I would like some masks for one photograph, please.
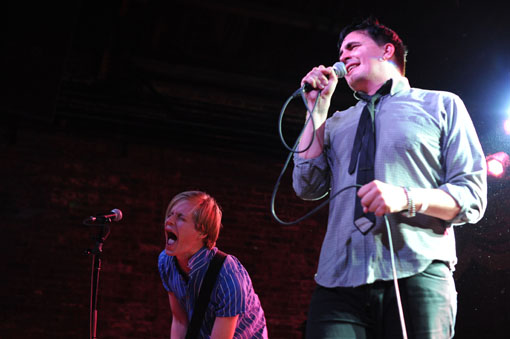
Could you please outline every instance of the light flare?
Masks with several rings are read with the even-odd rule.
[[[493,154],[486,157],[487,165],[488,175],[499,178],[503,177],[510,163],[510,159],[509,155],[504,152],[498,152]]]

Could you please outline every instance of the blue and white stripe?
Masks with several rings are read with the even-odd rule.
[[[248,273],[236,257],[228,255],[219,274],[217,282],[211,294],[211,298],[200,333],[200,338],[209,338],[216,317],[230,317],[239,315],[234,338],[267,338],[267,333],[265,317],[258,297],[254,291],[252,283]],[[164,288],[175,295],[186,312],[190,321],[192,315],[195,302],[210,261],[217,251],[216,247],[210,250],[204,247],[192,256],[189,262],[190,274],[187,282],[177,267],[175,257],[167,256],[164,250],[159,256],[158,265]]]

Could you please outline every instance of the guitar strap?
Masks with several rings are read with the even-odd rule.
[[[220,270],[227,255],[219,249],[211,260],[200,289],[199,295],[196,301],[192,317],[186,333],[186,339],[196,339],[200,331],[205,313],[210,300],[211,293],[217,279]]]

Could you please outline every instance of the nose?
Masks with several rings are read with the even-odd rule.
[[[343,52],[339,59],[339,61],[344,62],[342,63],[347,64],[347,62],[350,58],[346,52]]]
[[[174,225],[175,219],[172,215],[170,215],[166,217],[165,222],[165,226],[168,225]]]
[[[167,220],[165,223],[164,228],[164,232],[167,233],[172,231],[173,223],[172,223]]]
[[[347,64],[347,62],[350,58],[350,54],[349,50],[345,49],[347,50],[340,51],[341,55],[340,53],[339,61],[344,62],[342,63]]]

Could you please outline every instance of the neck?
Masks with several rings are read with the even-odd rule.
[[[383,82],[381,83],[373,84],[373,86],[370,86],[366,92],[364,90],[363,92],[369,95],[373,95],[383,86],[385,82]]]
[[[365,93],[369,95],[375,94],[379,89],[383,85],[390,79],[394,79],[394,83],[398,79],[402,77],[402,75],[396,67],[388,61],[381,65],[381,68],[374,72],[371,76],[364,79],[362,81],[359,85],[357,90]]]
[[[188,275],[191,269],[189,268],[188,264],[190,257],[184,257],[186,258],[180,257],[176,257],[177,259],[177,264],[180,269],[184,274]]]
[[[370,85],[364,86],[363,85],[363,89],[358,90],[357,92],[361,92],[371,96],[375,94],[378,90],[390,80],[393,80],[393,84],[397,81],[396,77],[389,77],[385,79],[380,81],[371,83]]]
[[[182,272],[186,274],[186,275],[192,270],[189,266],[189,261],[197,252],[201,250],[203,246],[202,246],[191,249],[188,253],[176,256],[177,262],[178,265]]]

